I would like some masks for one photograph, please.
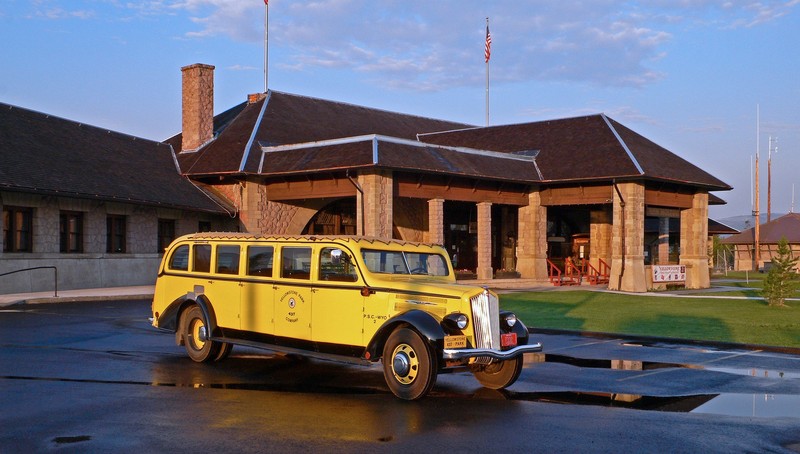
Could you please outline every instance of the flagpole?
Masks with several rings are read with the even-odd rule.
[[[485,100],[486,126],[489,127],[489,64],[491,49],[491,36],[489,30],[489,19],[487,16],[486,21],[486,31],[485,52],[486,74],[486,85]]]
[[[264,24],[265,31],[264,34],[264,92],[266,93],[268,89],[268,0],[264,0],[265,5]]]

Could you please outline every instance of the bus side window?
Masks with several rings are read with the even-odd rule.
[[[194,254],[193,267],[193,271],[198,272],[210,272],[211,246],[209,245],[194,245],[193,248]]]
[[[170,258],[169,265],[169,269],[174,270],[188,271],[189,259],[189,245],[181,245],[174,250]]]
[[[350,256],[345,252],[338,248],[323,248],[320,254],[319,280],[347,282],[354,282],[358,279],[355,267]]]
[[[281,277],[295,279],[310,279],[311,248],[307,247],[284,247],[281,249],[282,259]]]
[[[272,276],[273,266],[273,260],[274,250],[272,246],[250,246],[248,249],[248,265],[247,274],[253,276]]]
[[[231,274],[235,275],[239,273],[239,264],[240,250],[239,246],[225,245],[219,245],[217,249],[216,272],[222,274]]]

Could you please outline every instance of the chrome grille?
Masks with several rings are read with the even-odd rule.
[[[476,348],[488,348],[500,351],[499,303],[498,298],[484,289],[484,292],[471,298],[472,316],[475,336]],[[485,364],[491,363],[492,359],[488,357],[478,357],[475,362]]]

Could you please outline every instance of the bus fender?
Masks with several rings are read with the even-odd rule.
[[[373,336],[366,348],[364,354],[364,358],[374,362],[379,360],[382,355],[384,346],[387,339],[394,329],[401,325],[408,325],[422,336],[427,342],[439,361],[441,363],[445,332],[439,321],[429,314],[420,310],[412,310],[398,315],[383,323]]]
[[[176,334],[176,342],[179,346],[184,344],[180,327],[180,318],[185,309],[193,305],[197,305],[202,311],[205,324],[209,328],[209,332],[213,336],[218,335],[218,331],[215,313],[211,304],[207,296],[203,294],[196,295],[193,291],[174,300],[159,316],[157,321],[159,329],[170,331]]]

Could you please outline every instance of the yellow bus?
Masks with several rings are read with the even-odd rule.
[[[397,397],[413,401],[425,395],[435,385],[437,374],[445,369],[468,368],[483,386],[494,389],[506,388],[516,381],[522,369],[524,353],[542,351],[541,343],[529,343],[528,329],[513,313],[499,310],[498,295],[485,288],[457,284],[453,268],[445,249],[437,245],[362,237],[281,236],[269,237],[235,233],[197,233],[178,238],[166,249],[158,274],[152,306],[152,325],[174,333],[177,345],[183,345],[192,360],[200,362],[224,360],[235,344],[310,356],[382,363],[386,384]]]

